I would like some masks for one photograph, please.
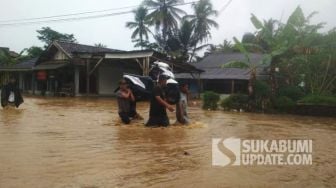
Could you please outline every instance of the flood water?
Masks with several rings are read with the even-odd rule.
[[[336,119],[283,115],[272,115],[203,111],[197,105],[189,109],[192,125],[188,126],[171,126],[167,128],[146,128],[143,124],[147,120],[149,108],[147,103],[138,104],[138,110],[145,119],[136,122],[132,125],[121,125],[117,115],[116,101],[112,99],[80,98],[25,98],[25,103],[18,109],[0,109],[0,188],[72,187],[76,188],[107,187],[259,187],[336,187]],[[218,137],[223,138],[234,137],[248,139],[313,139],[313,166],[241,166],[215,167],[211,165],[211,140]],[[170,113],[171,123],[175,121],[174,114]]]

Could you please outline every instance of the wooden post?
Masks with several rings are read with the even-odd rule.
[[[146,58],[144,58],[142,64],[143,77],[144,76],[146,76]]]
[[[144,76],[148,76],[149,75],[150,65],[150,59],[151,58],[147,57],[145,58],[143,64],[144,62],[143,74]]]
[[[74,76],[74,96],[77,96],[79,92],[79,69],[76,65],[74,68],[74,73],[75,71]]]
[[[235,80],[232,80],[231,83],[231,94],[234,94],[235,86],[234,87],[235,83]]]
[[[90,61],[88,58],[86,61],[86,95],[89,95],[90,91]]]
[[[198,78],[197,76],[198,84],[198,98],[201,98],[201,93],[203,90],[203,84],[201,78],[201,73],[198,73]]]
[[[32,72],[32,85],[31,83],[32,94],[35,94],[35,75],[36,77],[35,72]]]

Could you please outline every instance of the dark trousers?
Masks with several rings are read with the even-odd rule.
[[[147,121],[146,126],[169,126],[170,122],[169,124],[169,120],[167,116],[168,115],[163,115],[165,116],[150,116],[148,122]]]
[[[135,117],[137,113],[136,112],[136,102],[131,102],[130,105],[130,111],[128,112],[119,112],[119,116],[121,119],[123,123],[128,124],[130,123],[130,118],[131,118]]]

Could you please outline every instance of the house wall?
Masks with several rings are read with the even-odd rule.
[[[52,59],[57,60],[64,60],[68,59],[66,55],[62,52],[59,50],[58,50],[54,56],[54,58]]]
[[[232,93],[232,89],[234,90],[234,93],[247,93],[248,80],[235,80],[213,79],[202,79],[201,82],[201,86],[196,79],[178,79],[179,84],[180,83],[186,83],[189,85],[189,89],[193,97],[198,96],[199,92],[209,91],[213,91],[222,94],[230,94]],[[235,86],[232,88],[232,82]]]
[[[130,68],[126,68],[121,66],[117,66],[120,64],[116,64],[112,63],[104,63],[99,67],[98,74],[98,88],[99,86],[98,93],[100,95],[114,95],[114,90],[118,87],[118,83],[120,79],[122,79],[123,73],[139,74],[139,69]]]

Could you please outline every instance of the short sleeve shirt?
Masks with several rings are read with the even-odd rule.
[[[153,90],[153,95],[151,99],[150,106],[150,116],[158,117],[163,116],[167,116],[166,108],[161,104],[157,101],[156,96],[160,96],[164,101],[165,99],[165,94],[163,89],[159,86],[155,86]]]

